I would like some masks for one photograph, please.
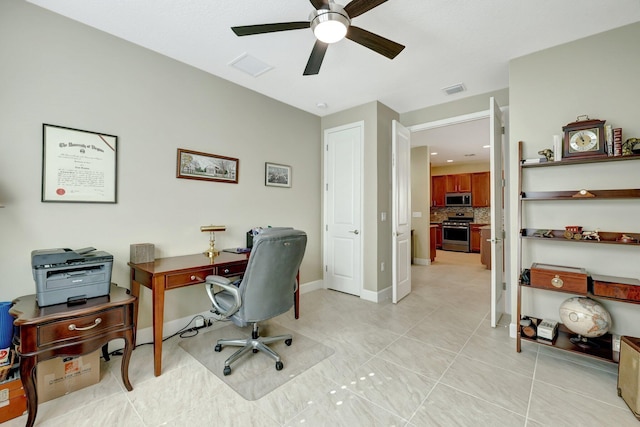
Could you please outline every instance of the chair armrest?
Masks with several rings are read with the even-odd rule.
[[[232,315],[239,310],[242,302],[239,289],[235,284],[225,277],[214,275],[208,275],[205,280],[205,286],[208,296],[217,312],[224,318],[226,318]],[[213,291],[213,286],[218,286],[233,296],[234,300],[234,305],[227,310],[221,308],[215,298],[215,294]]]

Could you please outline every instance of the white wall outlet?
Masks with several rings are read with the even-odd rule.
[[[385,212],[381,212],[380,217],[381,215],[381,220],[382,222],[386,221],[387,215],[387,213]]]
[[[417,218],[421,218],[422,216],[422,212],[412,212],[412,217]]]
[[[383,262],[381,262],[380,267],[380,271],[383,272],[385,271],[385,263]]]
[[[204,319],[200,318],[196,318],[194,323],[196,328],[200,328],[205,326],[205,322]]]

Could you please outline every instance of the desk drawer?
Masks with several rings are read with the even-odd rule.
[[[205,268],[188,272],[171,274],[166,276],[166,288],[168,289],[181,287],[201,283],[203,283],[208,275],[214,274],[214,268],[212,267]]]
[[[228,265],[216,268],[216,274],[222,276],[235,276],[241,274],[243,274],[246,268],[247,264],[243,262],[238,264]]]
[[[124,326],[125,320],[124,307],[114,307],[114,308],[93,314],[63,319],[38,326],[38,347],[43,347],[52,344],[74,340],[78,340],[101,334],[106,330]]]

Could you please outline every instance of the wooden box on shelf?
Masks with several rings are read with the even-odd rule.
[[[535,263],[531,265],[530,274],[530,285],[534,287],[573,293],[583,295],[587,295],[587,274],[585,269],[572,267],[561,266],[546,264]]]
[[[624,278],[599,275],[592,275],[593,283],[593,295],[631,301],[640,301],[640,280],[632,278]]]

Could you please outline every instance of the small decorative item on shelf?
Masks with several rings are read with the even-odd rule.
[[[637,243],[638,241],[638,240],[626,234],[622,234],[617,240],[618,242],[625,243]]]
[[[590,119],[587,115],[577,116],[577,121],[568,124],[563,127],[564,137],[562,158],[565,159],[595,157],[607,157],[604,129],[605,120]]]
[[[571,196],[574,198],[591,198],[596,197],[594,194],[590,192],[585,189],[581,189],[576,193]]]
[[[537,230],[531,235],[535,237],[552,238],[553,236],[553,230]]]
[[[533,338],[532,339],[536,338],[536,326],[532,321],[531,319],[527,317],[523,317],[520,321],[521,330],[523,334],[529,338]]]
[[[626,141],[628,144],[629,142],[631,146],[631,150],[632,154],[640,154],[640,138],[631,138]]]
[[[554,151],[551,149],[545,149],[540,151],[539,150],[538,154],[545,157],[546,161],[550,162],[554,161]]]
[[[562,322],[566,328],[578,335],[571,338],[570,341],[581,348],[598,348],[600,345],[588,339],[591,338],[597,338],[607,333],[611,325],[611,316],[607,310],[595,300],[585,297],[573,297],[566,300],[560,305],[559,314]]]
[[[584,231],[582,234],[582,239],[585,240],[593,240],[600,241],[600,237],[597,229],[593,231]]]
[[[579,241],[582,237],[582,231],[583,227],[581,226],[565,226],[565,232],[563,233],[563,237],[569,240],[574,239]]]

